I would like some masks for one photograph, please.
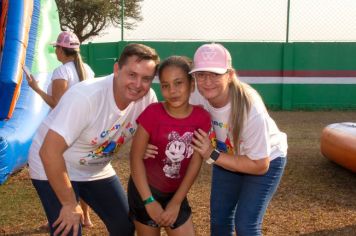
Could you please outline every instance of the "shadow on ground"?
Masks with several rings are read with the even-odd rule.
[[[327,230],[323,230],[311,233],[303,234],[300,235],[307,236],[327,236],[334,235],[343,236],[347,236],[356,235],[356,225],[349,225],[351,226],[346,226],[342,228]]]

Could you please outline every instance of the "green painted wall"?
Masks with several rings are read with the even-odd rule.
[[[249,42],[223,42],[224,46],[231,52],[234,66],[240,74],[242,80],[254,77],[257,81],[249,83],[258,90],[269,108],[279,110],[316,109],[356,109],[356,43],[309,43],[305,42],[295,43],[271,43]],[[102,43],[81,45],[83,58],[91,65],[97,76],[107,75],[112,72],[112,66],[122,49],[128,42],[119,42],[115,43]],[[162,59],[172,55],[185,55],[192,58],[196,49],[205,42],[139,42],[150,46],[156,49]],[[159,98],[162,99],[159,89],[159,84],[152,84]],[[341,82],[346,77],[347,81]],[[305,73],[310,75],[300,75]]]
[[[281,60],[283,56],[283,43],[224,43],[224,46],[231,52],[233,59],[233,65],[236,69],[251,70],[282,70],[283,64]],[[128,42],[119,42],[117,43],[92,43],[81,45],[81,52],[84,59],[91,65],[98,76],[104,75],[110,73],[114,61],[121,52],[122,49]],[[178,55],[184,55],[192,58],[196,49],[205,42],[138,42],[143,43],[156,49],[162,59],[175,54]]]
[[[294,43],[290,45],[293,49],[292,53],[289,54],[292,60],[287,60],[286,70],[294,69],[301,70],[356,70],[356,42],[354,43]]]

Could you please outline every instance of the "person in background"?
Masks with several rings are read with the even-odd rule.
[[[128,194],[130,214],[133,219],[139,236],[160,235],[160,228],[164,227],[168,235],[181,235],[187,236],[195,234],[192,219],[190,207],[186,196],[199,172],[202,160],[198,153],[193,151],[191,144],[194,131],[198,129],[208,132],[211,126],[210,116],[202,107],[189,104],[189,97],[194,88],[194,82],[189,72],[191,68],[191,60],[181,56],[171,56],[162,62],[158,69],[158,73],[164,102],[150,104],[137,119],[138,127],[132,143],[130,156],[131,176],[128,186]],[[157,147],[157,158],[144,158],[148,143]]]
[[[51,82],[48,87],[46,92],[41,89],[38,84],[35,78],[31,75],[26,75],[26,78],[30,87],[53,109],[57,104],[62,96],[68,89],[74,85],[79,82],[87,79],[94,78],[94,73],[88,65],[82,61],[80,53],[80,43],[78,37],[74,33],[67,31],[62,31],[58,36],[57,41],[52,44],[55,48],[55,53],[57,58],[62,64],[53,71],[51,79]]]
[[[81,223],[83,216],[83,211],[78,202],[79,197],[85,201],[97,214],[104,223],[110,235],[133,235],[134,227],[128,216],[128,204],[125,192],[111,164],[111,160],[123,144],[130,140],[136,129],[136,120],[139,114],[150,104],[157,101],[155,93],[150,87],[159,63],[159,57],[154,49],[141,44],[129,44],[124,48],[120,57],[114,64],[114,73],[106,77],[93,80],[86,80],[74,86],[63,95],[58,104],[40,126],[39,131],[34,138],[34,144],[39,148],[39,152],[30,153],[29,164],[30,176],[44,208],[51,228],[51,235],[81,235]]]
[[[63,31],[57,36],[57,41],[52,44],[55,48],[55,53],[57,58],[62,64],[53,71],[50,84],[45,92],[40,88],[35,78],[30,74],[26,74],[26,78],[30,87],[43,98],[42,99],[53,109],[57,104],[64,93],[71,87],[81,81],[94,78],[94,73],[90,67],[82,61],[80,53],[80,43],[78,38],[74,33],[67,31]],[[84,219],[83,226],[92,227],[93,225],[90,218],[90,209],[84,201],[80,201],[84,214]],[[31,153],[38,153],[39,149],[39,145],[31,145]],[[48,228],[48,222],[40,227],[43,228]]]
[[[253,88],[239,80],[235,71],[232,66],[231,56],[228,50],[220,44],[212,43],[203,45],[196,50],[194,57],[194,67],[191,73],[195,79],[198,90],[191,97],[191,101],[195,104],[201,104],[209,111],[212,120],[213,132],[209,133],[200,129],[195,131],[193,141],[194,150],[200,154],[208,164],[212,164],[212,180],[210,205],[211,221],[211,235],[218,236],[223,236],[233,235],[235,230],[237,235],[242,236],[261,235],[262,222],[267,207],[277,189],[286,164],[287,148],[287,139],[286,134],[280,131],[274,121],[270,116],[260,96]]]

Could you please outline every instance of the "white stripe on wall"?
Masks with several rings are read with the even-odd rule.
[[[356,77],[239,77],[240,80],[249,84],[302,84],[356,84]],[[159,83],[158,77],[156,75],[152,83]]]
[[[240,80],[247,83],[252,84],[356,84],[356,77],[239,77]]]

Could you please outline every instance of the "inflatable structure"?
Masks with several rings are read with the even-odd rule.
[[[59,63],[56,59],[53,47],[48,44],[55,40],[60,30],[57,8],[54,0],[0,0],[0,11],[1,15],[0,20],[0,184],[4,183],[10,174],[23,167],[27,162],[28,150],[36,130],[50,109],[33,90],[29,88],[22,69],[24,65],[31,69],[32,73],[39,82],[41,87],[45,88],[51,75],[50,73]]]
[[[324,156],[330,160],[356,173],[356,123],[346,122],[344,123],[339,123],[331,124],[325,127],[322,132],[321,139],[321,151]]]

